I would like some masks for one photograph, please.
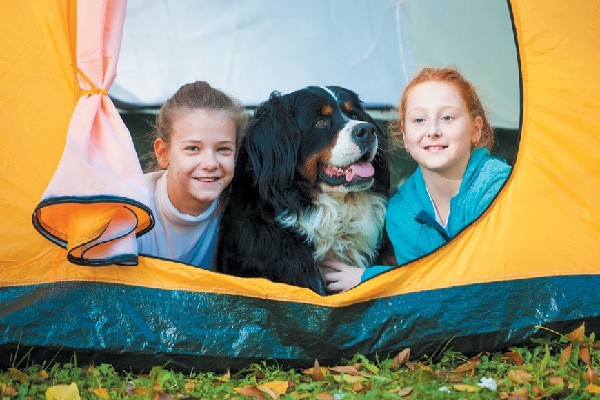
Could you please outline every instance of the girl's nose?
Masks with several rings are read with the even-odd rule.
[[[202,151],[200,163],[201,168],[208,170],[213,170],[219,167],[219,163],[215,153],[210,151],[204,151],[203,153]]]
[[[441,136],[441,132],[439,128],[439,124],[435,121],[433,121],[429,123],[427,127],[427,136],[430,137],[437,137]]]

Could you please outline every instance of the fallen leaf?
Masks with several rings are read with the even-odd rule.
[[[109,399],[109,394],[107,389],[105,388],[89,388],[88,390],[93,393],[97,396],[103,399]]]
[[[587,346],[580,348],[578,356],[580,360],[584,362],[589,368],[590,365],[590,354],[589,349]]]
[[[474,372],[475,367],[482,361],[480,360],[473,360],[473,359],[455,368],[452,372],[456,373],[460,373],[467,372],[467,371]]]
[[[596,384],[598,381],[599,376],[598,375],[594,370],[588,367],[584,375],[584,377],[588,383],[592,384]]]
[[[521,354],[517,352],[511,352],[513,351],[509,352],[505,352],[502,356],[502,359],[510,361],[514,364],[518,366],[522,366],[524,361],[524,360]]]
[[[533,375],[530,373],[524,370],[512,370],[508,372],[508,376],[511,381],[518,383],[524,383],[529,382],[533,379]]]
[[[314,397],[318,400],[333,400],[334,398],[334,397],[331,393],[327,392],[323,392],[318,394]]]
[[[562,350],[558,362],[559,366],[562,366],[569,361],[571,354],[572,349],[572,345],[571,344]]]
[[[312,371],[312,379],[315,381],[324,381],[326,380],[324,374],[326,373],[320,367],[317,359],[315,359],[314,365]]]
[[[50,387],[46,391],[46,400],[80,400],[79,390],[77,384],[73,382],[69,385],[58,385]]]
[[[594,384],[588,384],[584,390],[585,391],[594,394],[600,394],[600,386],[598,386]]]
[[[228,371],[218,379],[220,381],[225,383],[230,381],[230,370],[226,370]]]
[[[413,391],[413,387],[409,387],[411,386],[407,387],[406,387],[398,391],[397,394],[399,397],[403,397],[407,396]]]
[[[264,399],[263,398],[262,393],[263,393],[257,386],[251,385],[253,386],[247,386],[240,388],[233,388],[242,395],[260,400]]]
[[[554,386],[559,385],[565,386],[566,388],[566,382],[563,377],[558,376],[554,376],[549,378],[549,384]]]
[[[354,367],[356,366],[337,366],[335,367],[330,367],[329,370],[331,372],[342,373],[350,375],[354,375],[357,376],[362,374]]]
[[[394,357],[390,369],[398,368],[400,366],[408,362],[409,361],[410,353],[410,348],[405,348],[405,349],[399,352],[399,354]]]
[[[334,375],[334,377],[335,381],[339,382],[354,383],[358,382],[362,382],[366,380],[366,378],[362,376],[351,375],[347,375],[345,374],[343,375]]]
[[[580,326],[565,336],[572,342],[583,342],[585,339],[585,323],[582,323]]]
[[[456,390],[462,392],[466,392],[471,393],[476,392],[480,390],[480,388],[475,386],[464,384],[456,384],[452,387]]]
[[[289,382],[287,381],[272,381],[270,382],[264,383],[260,386],[269,388],[274,391],[279,395],[284,395],[289,387]]]
[[[525,400],[529,399],[529,392],[527,388],[526,387],[522,387],[512,392],[511,393],[509,399],[512,400]]]

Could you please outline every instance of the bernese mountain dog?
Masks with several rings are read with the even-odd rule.
[[[393,262],[393,251],[384,230],[384,220],[390,181],[387,157],[387,141],[385,135],[363,108],[358,95],[352,91],[338,86],[317,87],[310,86],[285,95],[275,92],[256,111],[246,130],[239,153],[227,205],[223,213],[215,267],[218,272],[244,277],[260,277],[275,281],[308,288],[322,295],[328,294],[318,263],[322,260],[335,259],[350,265],[367,267],[375,263],[389,265]]]

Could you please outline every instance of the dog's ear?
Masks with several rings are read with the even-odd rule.
[[[264,103],[256,110],[255,117],[250,123],[246,131],[246,149],[248,158],[261,199],[265,202],[272,204],[278,213],[287,209],[291,200],[289,196],[293,193],[293,183],[297,161],[301,133],[298,125],[292,114],[292,109],[286,104],[285,97],[274,91],[268,101]]]

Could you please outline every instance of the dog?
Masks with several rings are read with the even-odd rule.
[[[376,263],[387,266],[393,264],[393,251],[384,229],[385,212],[390,184],[387,139],[379,127],[363,108],[356,92],[337,86],[310,86],[285,95],[275,92],[257,108],[254,118],[249,122],[240,148],[227,204],[223,212],[216,258],[216,271],[243,277],[260,277],[275,281],[308,288],[322,295],[328,294],[318,263],[322,260],[335,259],[350,265],[367,267]]]

